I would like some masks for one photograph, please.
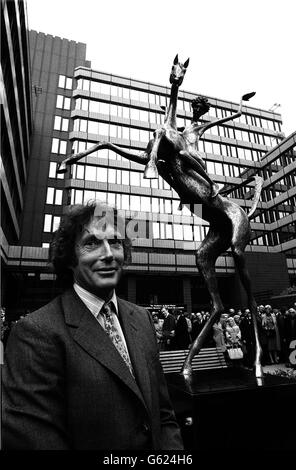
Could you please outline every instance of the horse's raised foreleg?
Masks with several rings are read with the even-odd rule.
[[[257,305],[254,297],[252,293],[251,283],[249,274],[246,266],[244,254],[243,250],[239,247],[233,245],[232,250],[235,263],[240,279],[245,289],[247,294],[248,302],[251,313],[254,332],[255,338],[255,363],[254,361],[255,374],[257,378],[263,378],[263,373],[261,363],[262,350],[260,345],[258,329],[257,314]]]
[[[204,343],[206,338],[211,331],[214,323],[223,311],[223,305],[219,293],[215,269],[215,263],[220,254],[224,252],[228,247],[229,243],[225,237],[223,238],[220,233],[215,231],[210,228],[209,232],[197,251],[196,258],[197,266],[205,281],[211,297],[212,303],[210,317],[190,348],[189,353],[182,367],[181,373],[185,376],[190,376],[192,373],[192,361],[195,355],[198,354]]]

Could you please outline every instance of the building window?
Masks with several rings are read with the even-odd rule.
[[[68,131],[69,125],[69,119],[65,118],[63,118],[60,116],[55,116],[54,123],[54,130],[63,131]]]
[[[62,203],[62,199],[63,191],[59,189],[51,188],[53,187],[48,187],[47,191],[46,204],[50,204],[61,205]]]
[[[66,154],[67,148],[67,141],[55,138],[52,139],[52,144],[51,153],[64,154],[62,155]]]
[[[56,108],[70,110],[71,104],[71,99],[62,95],[57,95],[56,106]]]
[[[71,89],[72,89],[72,78],[64,76],[65,75],[59,75],[59,78],[58,87],[62,88]]]
[[[57,174],[57,163],[55,162],[50,162],[49,173],[49,178],[53,178],[64,179],[64,174]]]
[[[59,226],[61,217],[59,216],[54,216],[51,214],[45,214],[44,221],[44,227],[43,231],[46,232],[53,232],[57,230]]]

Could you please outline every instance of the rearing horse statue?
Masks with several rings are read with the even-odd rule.
[[[178,193],[182,204],[188,204],[190,208],[197,204],[203,205],[202,219],[209,221],[209,229],[207,234],[196,251],[196,264],[205,281],[211,297],[211,306],[210,317],[191,347],[188,355],[182,367],[181,373],[186,377],[190,377],[192,373],[192,359],[201,349],[207,336],[216,320],[224,310],[219,292],[215,270],[215,264],[218,257],[228,249],[231,248],[236,267],[241,281],[247,293],[248,303],[251,312],[255,338],[255,360],[254,364],[256,377],[263,378],[261,363],[261,349],[259,341],[257,318],[257,305],[252,293],[251,284],[244,257],[244,250],[250,240],[251,231],[249,219],[256,209],[260,196],[263,179],[257,176],[251,177],[240,185],[240,187],[255,179],[255,192],[252,206],[248,214],[238,205],[218,192],[217,188],[205,171],[205,164],[198,150],[198,143],[201,136],[208,128],[224,123],[241,115],[242,111],[242,101],[250,99],[255,93],[251,93],[243,96],[237,113],[216,121],[202,124],[198,124],[199,118],[209,110],[209,104],[205,98],[199,98],[192,101],[193,115],[191,124],[184,129],[177,129],[176,114],[178,89],[183,80],[189,61],[181,64],[176,55],[170,77],[170,81],[172,86],[170,103],[165,116],[164,124],[154,132],[154,138],[150,140],[144,152],[134,152],[127,151],[109,142],[99,142],[87,150],[67,157],[60,165],[59,172],[66,172],[67,165],[71,165],[92,152],[102,149],[110,149],[130,160],[146,166],[144,174],[146,178],[161,176]]]

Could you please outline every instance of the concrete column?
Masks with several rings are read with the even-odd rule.
[[[192,311],[192,307],[191,288],[191,279],[189,278],[184,278],[183,281],[183,301],[186,306],[186,308],[187,312],[191,313]]]
[[[127,284],[128,284],[127,288],[128,292],[127,293],[128,301],[134,303],[136,303],[136,278],[132,276],[130,276],[129,275]]]

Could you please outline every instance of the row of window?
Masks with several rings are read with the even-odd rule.
[[[108,96],[112,96],[146,103],[155,104],[161,106],[167,106],[169,103],[169,96],[133,89],[85,79],[77,79],[77,89],[79,89],[96,93],[100,93]],[[272,120],[264,119],[258,116],[253,116],[244,114],[239,118],[239,122],[259,127],[263,127],[272,130],[280,131],[280,124]],[[227,110],[223,108],[215,107],[211,107],[208,113],[203,117],[212,116],[220,119],[234,113],[233,110]],[[191,112],[191,102],[187,100],[179,99],[178,104],[178,110]]]
[[[65,118],[63,118],[60,116],[55,116],[54,121],[54,130],[61,131],[68,131],[69,129],[69,119]]]
[[[93,113],[103,114],[107,116],[113,116],[150,123],[153,128],[163,123],[164,113],[158,113],[137,108],[132,108],[125,106],[116,105],[104,102],[78,98],[75,101],[75,108],[84,110]],[[258,144],[271,146],[276,145],[279,140],[277,137],[272,137],[255,132],[236,129],[232,127],[222,126],[216,126],[207,130],[207,133],[212,135],[221,136],[229,138]],[[178,116],[177,119],[177,123],[178,127],[185,127],[191,124],[191,119],[185,118]]]
[[[71,204],[84,204],[91,200],[95,200],[106,201],[108,204],[116,206],[118,209],[142,212],[182,215],[190,216],[191,213],[185,205],[180,212],[179,208],[179,200],[137,195],[98,191],[89,190],[71,189]]]
[[[49,169],[49,178],[53,178],[64,179],[64,174],[58,173],[57,174],[57,170],[58,164],[55,162],[50,162]]]
[[[43,231],[46,232],[53,232],[57,230],[59,226],[61,218],[60,216],[55,216],[51,214],[45,214],[44,219],[44,224]]]
[[[74,131],[106,136],[121,139],[129,140],[146,143],[153,137],[153,132],[137,128],[133,128],[124,126],[83,119],[74,119]],[[210,154],[228,156],[235,158],[245,159],[251,161],[258,161],[261,159],[263,152],[252,149],[234,146],[228,144],[211,142],[203,139],[199,141],[199,151]]]

